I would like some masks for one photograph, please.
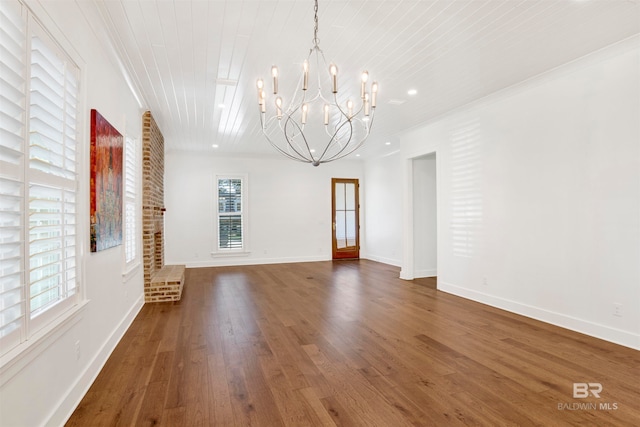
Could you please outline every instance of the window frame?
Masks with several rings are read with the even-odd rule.
[[[62,326],[74,323],[75,316],[86,305],[82,263],[86,230],[83,225],[84,211],[82,200],[86,198],[86,188],[81,179],[86,173],[84,166],[85,150],[82,143],[84,132],[83,98],[84,94],[84,72],[80,65],[58,39],[52,35],[24,3],[18,2],[4,9],[12,20],[22,27],[19,59],[23,61],[21,70],[24,83],[20,91],[21,115],[18,120],[20,128],[17,164],[11,164],[0,160],[2,178],[19,183],[21,203],[20,216],[20,248],[18,256],[20,267],[20,307],[19,326],[0,339],[0,373],[14,366],[22,354],[35,348],[42,349],[53,335],[60,333]],[[41,54],[34,55],[32,42],[37,37],[44,47],[41,53],[54,56],[61,65],[62,73],[56,83],[60,85],[62,91],[55,105],[61,112],[60,121],[65,124],[59,129],[60,139],[55,138],[41,150],[34,145],[31,136],[34,122],[32,107],[35,97],[32,82],[37,74],[32,71],[33,60]],[[57,289],[67,295],[57,298],[43,310],[33,309],[31,289],[33,283],[30,271],[43,266],[32,267],[31,263],[38,255],[30,254],[32,246],[30,231],[32,221],[38,221],[37,227],[50,228],[42,216],[56,214],[53,227],[60,232],[55,236],[46,238],[61,242],[59,247],[46,250],[59,256],[52,265],[59,265],[61,281],[50,290]],[[49,203],[47,198],[42,199],[34,198],[33,187],[54,189],[50,193],[59,193],[60,199],[51,203],[60,207],[58,211],[40,207],[42,214],[31,212],[32,207]],[[50,158],[51,162],[40,163],[41,168],[32,167],[40,162],[34,154],[39,150],[41,154]],[[41,262],[51,256],[41,256]],[[65,289],[72,289],[72,293],[66,294]],[[69,84],[73,85],[73,90],[69,91]],[[43,86],[48,92],[50,86]],[[54,68],[44,71],[50,73]]]
[[[229,173],[215,174],[214,185],[214,210],[215,214],[214,231],[215,237],[214,248],[212,252],[212,256],[223,256],[246,255],[250,254],[249,247],[249,228],[247,219],[249,208],[248,201],[249,181],[248,174]],[[241,182],[241,207],[240,212],[222,213],[219,210],[219,182],[226,179],[239,179]],[[242,237],[242,244],[240,248],[226,248],[220,247],[220,221],[221,217],[226,217],[233,215],[240,215],[241,219]]]

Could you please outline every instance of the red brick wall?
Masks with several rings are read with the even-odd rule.
[[[146,111],[143,116],[143,145],[142,149],[143,185],[143,252],[145,296],[151,283],[152,276],[164,266],[164,238],[163,231],[164,193],[164,138],[150,112]]]

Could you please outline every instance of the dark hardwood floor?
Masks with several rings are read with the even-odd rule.
[[[256,266],[188,269],[182,302],[146,304],[69,421],[67,426],[200,426],[357,425],[361,426],[526,425],[559,426],[564,425],[625,426],[640,425],[640,352],[436,291],[433,279],[410,282],[398,279],[398,268],[365,260]],[[573,383],[601,383],[600,397],[574,398]]]

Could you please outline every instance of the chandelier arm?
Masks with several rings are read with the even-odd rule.
[[[332,136],[328,131],[327,129],[327,133],[331,138],[327,144],[326,145],[319,159],[323,159],[327,152],[334,142],[343,149],[343,146],[339,139],[340,138],[336,138],[337,135],[340,130],[347,122],[343,122],[339,125],[341,126],[336,127],[334,132]]]
[[[361,140],[358,144],[354,146],[354,148],[339,156],[337,155],[331,157],[321,162],[322,163],[326,163],[341,159],[348,156],[362,146],[365,141],[365,139]]]
[[[285,131],[284,136],[287,142],[287,144],[300,158],[304,158],[307,162],[312,163],[315,161],[310,148],[307,140],[299,124],[289,116],[288,117],[284,126]],[[292,143],[287,133],[287,130],[290,122],[292,122],[298,129],[302,138],[305,144],[307,150],[309,154],[309,158],[298,151],[296,144]]]
[[[290,144],[285,132],[283,132],[285,139],[287,142],[287,146],[294,150],[296,155],[291,154],[284,150],[275,142],[274,142],[266,131],[267,127],[263,127],[262,132],[272,146],[279,152],[290,159],[295,160],[306,163],[311,163],[312,161],[303,155]],[[265,123],[272,122],[276,119],[275,115],[265,121]],[[289,119],[295,122],[288,114],[287,116],[289,121]],[[295,138],[295,134],[292,138]],[[282,129],[282,126],[279,127]]]
[[[264,132],[263,133],[265,137],[272,146],[275,149],[281,154],[290,159],[293,160],[305,163],[310,163],[312,162],[302,156],[299,158],[288,153],[280,148],[269,136],[269,135]]]
[[[290,120],[296,121],[292,117],[294,113],[295,113],[299,110],[299,106],[290,111],[291,106],[289,106],[289,108],[285,113],[286,117],[288,117],[284,121],[285,125]],[[286,135],[286,129],[285,131],[286,126],[283,126],[283,120],[278,120],[278,125],[281,131]],[[295,134],[291,136],[294,138],[298,135]]]
[[[349,125],[349,137],[348,139],[336,154],[332,155],[328,160],[325,160],[325,162],[330,160],[339,155],[348,147],[352,139],[353,135],[353,123],[350,121],[346,121],[341,124],[336,130],[334,136],[325,148],[324,152],[322,153],[321,160],[325,156],[338,132],[347,124]]]
[[[323,163],[325,163],[341,159],[351,154],[362,146],[366,139],[366,137],[359,142],[353,148],[342,154],[341,155],[337,154],[323,161]]]
[[[369,134],[370,130],[373,125],[375,114],[375,109],[372,109],[369,118],[369,122],[367,127],[368,129],[367,135]]]
[[[350,119],[349,115],[341,108],[338,102],[337,97],[337,93],[334,93],[334,104],[338,109],[342,115],[343,116],[345,117],[348,122]]]
[[[356,144],[349,150],[345,153],[341,155],[340,156],[340,152],[335,154],[335,155],[324,161],[327,162],[337,160],[338,160],[347,156],[355,151],[361,147],[364,143],[368,137],[370,133],[370,127],[365,126],[366,132],[365,134],[357,144]]]
[[[337,153],[326,161],[331,161],[338,160],[347,156],[359,149],[364,143],[369,136],[370,134],[370,127],[365,126],[365,130],[366,130],[365,134],[360,140],[357,144],[353,145],[353,143],[351,148],[342,154],[338,153]]]

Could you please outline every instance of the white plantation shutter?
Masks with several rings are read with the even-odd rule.
[[[9,351],[77,302],[78,286],[77,261],[79,255],[77,247],[77,123],[79,70],[19,3],[0,1],[0,26],[2,62],[0,80],[2,106],[0,112],[0,236],[0,345],[3,353]]]
[[[30,189],[29,212],[29,252],[30,312],[33,317],[45,311],[52,306],[74,294],[76,290],[76,273],[75,196],[74,192],[64,190],[59,188],[36,185],[31,185]]]
[[[26,83],[26,14],[19,3],[0,1],[0,68],[0,348],[11,348],[23,339],[24,316],[26,311],[24,293],[24,256],[25,252],[24,235],[25,188],[23,183],[25,139]]]
[[[33,323],[34,329],[75,302],[76,282],[77,235],[76,230],[76,200],[77,184],[76,173],[78,72],[77,67],[73,66],[62,52],[44,34],[34,33],[31,39],[29,130],[29,290],[30,314],[32,320],[41,315],[43,319]]]
[[[76,116],[75,112],[77,108],[77,77],[61,58],[37,36],[33,36],[31,49],[30,112],[30,167],[50,175],[61,177],[70,181],[65,184],[75,188],[76,170]]]
[[[136,207],[137,177],[138,175],[136,167],[137,163],[137,155],[136,140],[127,136],[125,143],[125,265],[135,261],[137,257],[136,234]]]
[[[22,206],[24,201],[23,195],[24,191],[22,183],[12,179],[0,178],[0,343],[11,342],[12,346],[20,341],[20,330],[23,324],[25,310],[23,294],[24,273],[23,260],[24,249],[23,236],[24,229],[22,220],[23,214]]]

